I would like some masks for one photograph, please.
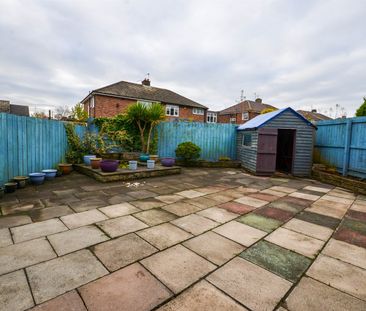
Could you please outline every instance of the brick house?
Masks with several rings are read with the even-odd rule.
[[[94,90],[87,95],[81,102],[90,117],[112,117],[118,114],[125,112],[128,106],[137,102],[149,103],[154,102],[159,102],[166,107],[166,119],[171,121],[180,120],[188,120],[200,122],[205,122],[208,108],[194,101],[167,89],[152,87],[149,79],[144,79],[141,84],[122,81]]]
[[[273,106],[266,104],[262,103],[262,99],[258,98],[255,101],[245,100],[237,104],[227,108],[219,112],[218,111],[217,122],[220,123],[225,123],[242,124],[251,119],[252,119],[261,113],[265,109],[271,108],[278,109]]]

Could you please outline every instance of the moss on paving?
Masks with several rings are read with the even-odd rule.
[[[262,230],[266,232],[271,232],[277,228],[283,223],[279,221],[271,218],[269,218],[252,213],[251,213],[237,219],[237,221],[241,222],[242,223],[256,228]]]

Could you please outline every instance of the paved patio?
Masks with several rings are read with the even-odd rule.
[[[131,310],[332,310],[366,310],[366,196],[354,196],[350,192],[311,180],[255,177],[233,169],[185,169],[182,175],[140,180],[135,183],[120,183],[102,184],[77,173],[54,180],[38,187],[29,187],[7,196],[0,203],[2,214],[0,218],[0,310]]]

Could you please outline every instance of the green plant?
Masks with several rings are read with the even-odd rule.
[[[72,109],[72,116],[74,120],[81,122],[86,122],[88,115],[87,111],[84,110],[84,106],[80,103],[77,103]]]
[[[272,107],[274,108],[266,108],[261,111],[260,114],[264,114],[274,111],[278,110],[279,109]]]
[[[180,144],[179,144],[176,150],[175,149],[176,156],[181,158],[185,161],[197,160],[200,156],[201,148],[195,144],[191,142],[184,142]]]
[[[219,159],[219,161],[229,161],[232,159],[230,157],[224,156],[220,156]]]
[[[356,112],[356,116],[358,117],[362,116],[366,116],[366,97],[363,97],[364,102],[363,103],[357,110]]]
[[[64,124],[67,137],[68,148],[66,154],[66,161],[69,163],[78,164],[76,163],[81,163],[83,155],[83,151],[81,139],[79,137],[76,133],[74,124],[70,123],[66,123],[65,126]]]

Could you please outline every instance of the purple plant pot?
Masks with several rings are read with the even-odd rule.
[[[162,158],[161,161],[162,166],[169,167],[174,166],[175,162],[175,158]]]
[[[119,160],[112,160],[109,159],[105,160],[101,160],[100,163],[100,167],[103,172],[115,172],[117,169],[119,164]]]

